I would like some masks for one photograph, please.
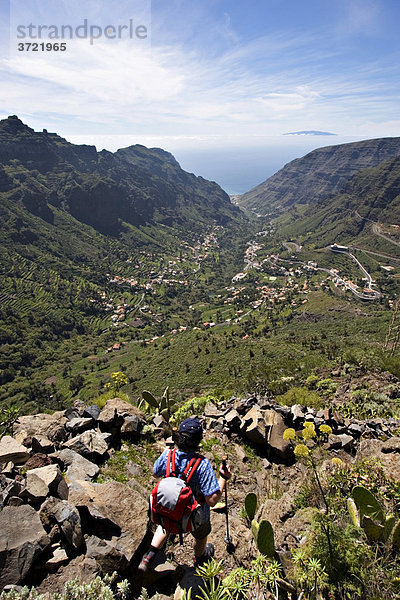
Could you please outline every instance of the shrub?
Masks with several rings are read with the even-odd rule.
[[[303,406],[312,407],[318,409],[322,408],[323,404],[322,400],[318,394],[312,391],[305,387],[293,387],[284,394],[276,396],[275,400],[280,404],[288,406],[299,404]]]

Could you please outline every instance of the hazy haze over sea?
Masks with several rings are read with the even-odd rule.
[[[172,152],[184,170],[200,175],[207,179],[215,181],[230,195],[241,194],[251,189],[275,173],[290,161],[303,156],[316,148],[362,140],[360,137],[324,136],[284,136],[265,139],[263,143],[253,147],[216,147],[212,144],[207,148],[203,143],[197,148],[190,147],[180,148],[164,148]]]

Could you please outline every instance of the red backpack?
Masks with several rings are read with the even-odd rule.
[[[175,459],[176,449],[169,451],[167,458],[166,472],[166,476],[159,481],[151,492],[150,499],[149,512],[151,521],[157,525],[161,525],[166,532],[174,534],[179,534],[181,543],[183,533],[195,530],[202,522],[202,509],[201,505],[195,498],[192,490],[189,485],[190,481],[201,461],[203,457],[197,456],[192,458],[181,475],[177,475],[175,468]]]

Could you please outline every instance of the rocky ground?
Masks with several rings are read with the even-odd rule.
[[[182,548],[177,542],[171,542],[159,557],[154,570],[143,580],[138,579],[137,566],[148,543],[147,514],[148,495],[153,485],[152,461],[165,447],[171,431],[161,417],[157,417],[151,426],[146,426],[146,417],[135,407],[115,397],[102,408],[82,405],[49,415],[22,416],[15,423],[12,436],[4,436],[0,441],[0,591],[11,585],[35,585],[43,592],[62,591],[65,582],[75,577],[88,582],[95,575],[117,571],[122,578],[127,577],[137,592],[144,585],[171,595],[178,583],[185,587],[193,585],[192,544],[188,535]],[[317,429],[325,423],[333,430],[323,443],[326,456],[321,468],[322,474],[332,468],[331,457],[336,456],[349,463],[367,456],[379,456],[389,476],[400,480],[400,455],[399,420],[372,419],[365,421],[347,419],[329,409],[319,411],[297,405],[290,407],[279,405],[269,398],[249,397],[218,404],[207,403],[203,416],[205,429],[203,452],[217,468],[220,458],[226,453],[234,475],[228,486],[228,510],[230,531],[236,551],[228,553],[224,539],[226,531],[226,515],[222,507],[213,511],[211,541],[215,544],[217,560],[222,560],[225,572],[241,564],[246,565],[257,554],[249,527],[243,515],[244,498],[249,491],[256,492],[259,499],[258,518],[267,518],[273,526],[276,547],[284,550],[294,543],[294,536],[304,537],[313,509],[297,510],[295,499],[304,482],[310,481],[310,473],[304,465],[294,461],[292,444],[283,439],[283,432],[289,427],[300,430],[305,421],[311,421]],[[120,467],[124,483],[110,479],[113,473],[109,466],[118,455],[125,459],[133,449],[138,460],[122,460]]]

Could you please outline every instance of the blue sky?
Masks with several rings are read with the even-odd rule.
[[[128,0],[29,0],[1,0],[1,70],[0,117],[15,113],[36,130],[45,127],[75,142],[90,143],[113,150],[134,143],[160,146],[183,155],[210,149],[261,148],[273,145],[298,147],[281,134],[302,130],[321,130],[338,134],[337,138],[314,138],[305,142],[305,148],[348,140],[400,135],[400,44],[398,30],[400,19],[400,2],[396,0],[204,0]],[[15,26],[22,23],[70,23],[76,26],[86,19],[99,25],[121,24],[131,19],[137,24],[145,22],[150,32],[147,41],[98,39],[92,44],[87,40],[67,40],[67,52],[18,52]]]

